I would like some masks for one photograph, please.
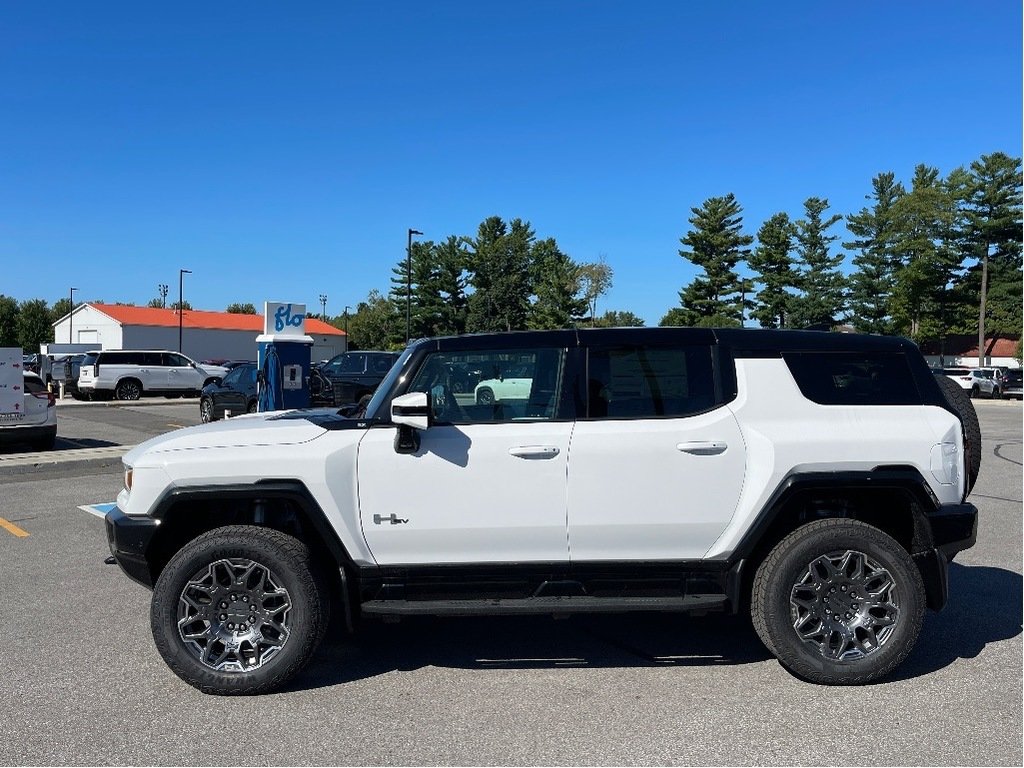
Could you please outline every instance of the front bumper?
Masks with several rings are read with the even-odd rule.
[[[154,579],[147,555],[150,543],[159,525],[159,521],[149,517],[130,517],[115,506],[105,517],[105,524],[108,544],[111,553],[117,563],[128,577],[148,588],[152,588]]]

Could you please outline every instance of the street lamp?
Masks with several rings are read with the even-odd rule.
[[[161,308],[166,308],[166,299],[168,292],[168,284],[158,284],[158,291],[160,295],[161,299]]]
[[[73,295],[78,289],[74,287],[70,287],[70,302],[69,325],[69,343],[73,343],[73,314],[74,308]]]
[[[344,331],[346,335],[346,348],[348,344],[348,338],[347,340],[348,332],[348,324],[349,310],[350,308],[347,304],[344,309]]]
[[[327,294],[320,294],[319,299],[322,309],[321,315],[321,319],[326,321],[326,305],[328,298]]]
[[[423,232],[409,228],[408,230],[407,253],[407,275],[406,328],[406,344],[410,339],[411,317],[411,254],[412,236],[417,235],[423,236]]]
[[[183,315],[183,274],[192,274],[191,270],[183,269],[179,269],[179,301],[178,305],[179,321],[179,335],[178,352],[181,353],[182,349]]]

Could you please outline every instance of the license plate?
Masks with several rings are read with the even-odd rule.
[[[0,421],[9,421],[20,420],[24,418],[24,413],[17,412],[15,413],[0,413]]]

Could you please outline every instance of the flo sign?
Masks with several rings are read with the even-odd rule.
[[[264,309],[264,335],[277,337],[286,336],[305,337],[306,306],[302,304],[270,302],[265,302]]]

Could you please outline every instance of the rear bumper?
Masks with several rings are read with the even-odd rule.
[[[56,436],[57,430],[56,422],[39,425],[17,425],[9,423],[0,423],[0,444],[7,445],[22,443],[33,443],[51,439]]]
[[[150,517],[129,517],[115,506],[105,517],[105,523],[108,545],[111,553],[123,572],[131,579],[151,589],[154,581],[147,555],[149,545],[160,522]]]
[[[931,527],[933,546],[951,560],[955,554],[971,547],[976,543],[977,536],[978,510],[972,503],[941,505],[927,515],[927,519]]]
[[[978,510],[973,504],[957,504],[941,505],[926,516],[931,529],[933,548],[916,554],[913,558],[921,573],[925,586],[928,608],[938,611],[943,608],[948,598],[948,566],[957,553],[975,545],[977,536]]]

